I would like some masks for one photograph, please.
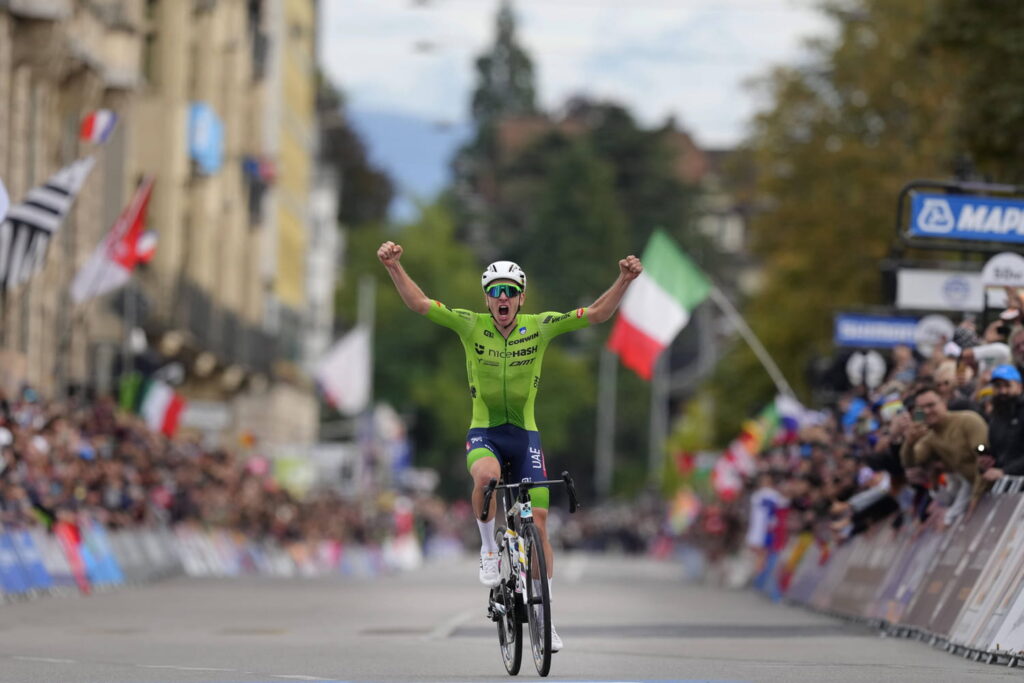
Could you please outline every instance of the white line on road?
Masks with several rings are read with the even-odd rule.
[[[12,656],[12,659],[27,661],[54,663],[66,663],[68,664],[77,663],[76,660],[55,658],[28,656]]]
[[[141,668],[154,669],[165,669],[185,671],[197,671],[220,672],[237,672],[237,669],[210,667],[197,667],[173,665],[155,665],[139,664],[135,665]]]
[[[477,614],[483,612],[483,606],[479,609],[468,609],[456,615],[441,623],[429,632],[424,638],[430,640],[444,639],[449,638],[454,630]]]
[[[328,680],[321,677],[317,677],[302,675],[273,675],[274,678],[298,680],[323,681]]]

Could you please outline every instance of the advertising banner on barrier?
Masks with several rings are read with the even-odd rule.
[[[980,510],[976,510],[974,515],[963,523],[969,543],[964,557],[960,558],[949,583],[946,588],[944,598],[937,607],[931,619],[931,631],[947,635],[951,634],[955,623],[964,606],[969,595],[979,576],[989,562],[1009,522],[1012,518],[1020,501],[1020,495],[1001,495],[993,497],[993,505],[986,519],[982,520],[978,526],[971,525],[975,517],[979,517]]]
[[[852,549],[852,544],[848,543],[832,549],[826,564],[826,569],[820,581],[812,594],[809,603],[816,608],[826,610],[831,608],[831,599],[834,589],[842,580],[845,575],[846,568]]]
[[[1022,517],[1024,497],[1017,495],[1003,495],[1009,505],[1015,503],[1013,515],[1005,527],[984,569],[974,582],[974,586],[956,623],[950,633],[950,640],[961,644],[988,649],[1019,589],[1024,572],[1024,522]]]
[[[979,502],[973,514],[967,519],[957,524],[944,534],[948,539],[946,546],[937,556],[934,562],[923,578],[921,587],[906,614],[903,623],[940,635],[948,634],[933,630],[932,622],[953,589],[962,561],[966,562],[965,558],[976,536],[983,531],[995,504],[993,497],[984,497]]]
[[[10,534],[20,561],[30,581],[32,588],[38,590],[47,590],[53,587],[53,581],[43,564],[41,556],[31,536],[27,530],[17,530]]]
[[[45,568],[55,587],[65,587],[75,585],[74,577],[70,566],[57,538],[41,530],[35,529],[30,532]]]
[[[19,559],[12,536],[8,532],[0,531],[0,584],[3,588],[4,592],[18,594],[26,592],[32,589],[32,581]]]
[[[883,583],[900,546],[895,542],[897,534],[890,526],[886,525],[879,528],[870,530],[854,539],[852,550],[845,575],[841,583],[837,585],[832,595],[831,608],[847,614],[868,617],[874,605],[879,586]]]
[[[908,523],[895,540],[901,551],[893,563],[877,594],[873,617],[887,620],[892,623],[900,623],[908,606],[921,584],[921,579],[943,542],[943,536],[930,529],[916,530]]]

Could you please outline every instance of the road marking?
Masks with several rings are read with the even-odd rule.
[[[173,665],[156,665],[138,664],[137,666],[141,668],[154,669],[164,669],[186,671],[228,672],[237,672],[237,669],[212,667],[196,667]]]
[[[66,663],[68,664],[77,663],[76,660],[44,657],[26,656],[12,656],[12,659],[26,661],[30,661],[52,663]]]
[[[481,609],[468,609],[456,615],[441,623],[429,632],[424,638],[429,640],[446,639],[463,623],[467,621],[475,615],[483,611],[482,607]]]
[[[329,680],[321,677],[317,677],[302,675],[273,675],[274,678],[298,680],[323,681]]]

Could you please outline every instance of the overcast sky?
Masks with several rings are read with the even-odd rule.
[[[755,105],[752,93],[743,87],[744,81],[769,69],[772,64],[798,62],[803,54],[802,40],[809,35],[826,35],[829,26],[810,0],[514,0],[521,43],[534,59],[541,106],[550,110],[564,103],[567,97],[580,92],[625,103],[645,124],[658,124],[671,114],[706,147],[732,146],[739,141]],[[353,109],[406,113],[441,123],[466,122],[469,95],[474,85],[473,61],[493,40],[497,0],[322,0],[320,58],[329,76],[344,90]]]

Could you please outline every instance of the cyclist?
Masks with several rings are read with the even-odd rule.
[[[466,442],[467,467],[473,480],[472,504],[482,540],[479,579],[490,588],[500,583],[494,526],[496,499],[491,501],[487,522],[480,522],[485,489],[490,480],[501,478],[500,458],[510,463],[513,481],[528,477],[536,481],[547,479],[544,455],[534,417],[534,403],[540,379],[543,354],[549,342],[557,335],[609,320],[632,281],[643,271],[639,258],[631,255],[619,261],[619,275],[611,287],[588,307],[566,313],[548,312],[532,315],[520,313],[525,300],[526,276],[522,269],[510,260],[491,263],[480,276],[487,313],[451,308],[427,297],[399,263],[404,248],[388,240],[379,247],[377,254],[407,307],[458,333],[466,352],[470,395],[472,399],[472,419]],[[540,534],[547,559],[548,581],[553,575],[554,559],[546,528],[549,492],[545,486],[530,490],[534,521]],[[563,644],[552,626],[552,652],[560,650]]]

